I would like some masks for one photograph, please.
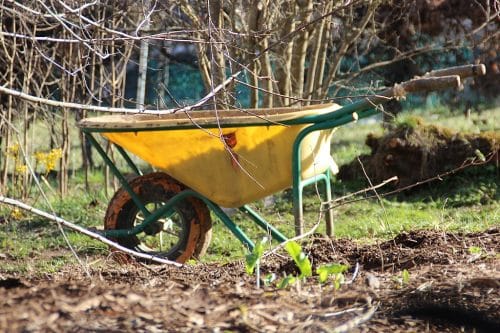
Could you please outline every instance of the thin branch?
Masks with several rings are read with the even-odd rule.
[[[273,254],[274,254],[281,249],[288,243],[293,241],[297,241],[308,237],[314,233],[321,223],[323,219],[323,212],[320,211],[320,215],[317,221],[313,227],[307,232],[289,239],[277,245],[277,246],[263,254],[262,258],[264,258]]]
[[[78,39],[64,38],[60,38],[45,36],[32,36],[24,34],[15,33],[3,31],[0,31],[0,36],[10,37],[18,39],[25,39],[35,42],[46,42],[69,43],[80,43],[84,42],[89,43],[96,43],[126,41],[134,41],[151,40],[175,42],[182,43],[205,44],[209,44],[209,42],[200,39],[174,38],[168,38],[167,36],[181,33],[184,34],[189,31],[176,32],[178,31],[170,32],[165,32],[149,35],[145,34],[140,36],[116,37],[117,36],[98,38],[82,38]],[[213,42],[216,44],[223,44],[223,42]]]
[[[123,108],[111,107],[88,105],[76,103],[64,102],[42,98],[31,95],[12,89],[8,88],[4,86],[0,86],[0,93],[3,93],[26,100],[31,102],[40,103],[52,106],[64,108],[69,108],[73,109],[115,113],[150,113],[150,112],[143,109]],[[163,114],[170,113],[174,113],[175,109],[167,109],[165,110],[160,110],[152,112],[151,113],[158,113]]]
[[[369,192],[384,186],[387,184],[398,180],[398,176],[394,176],[374,186],[371,186],[365,189],[360,190],[356,192],[343,196],[327,202],[323,202],[322,205],[329,205],[334,203],[341,202],[351,197],[368,192]],[[326,210],[332,209],[331,207],[327,207]]]
[[[369,307],[368,308],[365,313],[362,314],[340,325],[333,328],[332,332],[335,333],[340,333],[349,332],[351,331],[358,326],[370,320],[375,313],[378,307],[378,303],[374,305]]]
[[[197,102],[191,105],[180,108],[174,109],[145,110],[144,108],[128,108],[110,107],[90,105],[52,100],[38,97],[24,93],[23,92],[8,88],[4,86],[0,86],[0,92],[32,102],[44,104],[59,107],[83,110],[114,113],[135,113],[154,114],[158,115],[189,111],[194,109],[200,107],[210,100],[220,91],[235,80],[237,76],[241,74],[240,70],[229,77]]]

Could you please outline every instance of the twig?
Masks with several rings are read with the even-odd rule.
[[[344,314],[353,312],[357,312],[363,309],[363,307],[358,307],[354,308],[351,308],[340,311],[327,313],[323,314],[323,318],[324,316],[326,318],[339,316]]]
[[[31,102],[44,104],[52,106],[64,108],[68,108],[80,110],[87,110],[99,112],[122,113],[142,113],[163,114],[174,113],[177,109],[150,110],[138,109],[131,108],[111,107],[102,106],[90,105],[68,102],[64,102],[43,98],[38,97],[28,94],[24,93],[20,91],[8,88],[4,86],[0,86],[0,93],[3,93],[26,100]],[[188,110],[186,107],[180,110]]]
[[[112,241],[99,234],[86,229],[52,214],[47,213],[17,200],[0,195],[0,202],[12,206],[17,207],[31,213],[35,214],[62,225],[66,227],[86,235],[92,238],[102,242],[116,249],[131,255],[163,264],[172,265],[178,267],[182,267],[182,264],[169,260],[131,250]]]
[[[57,195],[56,191],[55,191],[47,180],[47,178],[42,175],[41,174],[40,178],[44,183],[50,191],[52,194]],[[35,174],[34,176],[36,176]]]
[[[355,269],[353,273],[352,278],[348,281],[347,281],[342,284],[352,284],[355,280],[357,277],[359,272],[359,268],[360,266],[358,262],[356,262]]]
[[[320,211],[320,217],[316,223],[309,231],[305,233],[292,238],[290,238],[283,242],[279,244],[274,248],[264,253],[262,257],[266,257],[271,255],[275,253],[282,248],[288,243],[292,241],[295,241],[300,240],[306,238],[315,232],[315,231],[319,226],[322,221],[321,217],[322,213]]]
[[[343,201],[348,198],[374,190],[386,185],[387,184],[391,182],[399,180],[397,176],[394,176],[382,182],[377,185],[364,189],[358,191],[332,200],[327,202],[323,202],[322,205],[326,206],[327,205]],[[325,209],[330,209],[333,207],[328,207]]]
[[[335,327],[332,331],[334,333],[340,333],[352,331],[354,328],[364,323],[369,320],[373,316],[376,311],[378,307],[378,303],[376,305],[369,307],[367,311],[361,315],[354,318],[348,321],[341,325]]]

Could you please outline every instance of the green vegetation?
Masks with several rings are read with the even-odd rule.
[[[312,275],[312,266],[310,260],[302,250],[302,248],[297,242],[291,241],[285,244],[285,248],[288,253],[292,258],[299,269],[300,273],[299,278],[303,278],[308,277]]]
[[[247,255],[246,256],[246,266],[245,266],[247,274],[252,275],[255,269],[259,264],[261,258],[264,252],[264,246],[267,241],[267,237],[264,237],[261,241],[257,243],[252,251],[252,252]]]
[[[306,278],[312,276],[312,263],[302,249],[301,245],[294,241],[289,241],[285,243],[284,247],[289,256],[292,258],[300,272],[299,276],[296,276],[289,274],[279,281],[276,285],[279,289],[285,288],[292,285],[296,282]],[[348,265],[334,263],[319,266],[316,270],[319,283],[324,284],[331,276],[335,290],[339,289],[341,285],[345,281],[344,274],[348,270]],[[249,275],[253,274],[255,268],[257,268],[257,287],[260,288],[259,277],[260,279],[259,263],[263,254],[264,244],[268,241],[265,237],[261,242],[257,244],[251,253],[246,256],[246,270]],[[273,273],[268,273],[264,278],[264,286],[270,286],[275,280],[276,275]],[[409,273],[405,270],[407,274],[407,278],[402,280],[407,282],[409,278]]]
[[[294,241],[289,241],[284,244],[285,250],[295,263],[300,272],[299,276],[295,276],[291,274],[287,275],[276,284],[279,289],[285,288],[293,284],[297,281],[312,276],[312,265],[307,255],[303,251],[301,245]],[[256,245],[251,253],[246,256],[246,272],[251,276],[256,268],[257,270],[256,278],[257,280],[257,288],[260,288],[260,277],[259,264],[264,252],[264,246],[267,241],[266,237]],[[272,273],[268,273],[264,278],[264,286],[270,286],[275,280],[276,275]],[[330,272],[321,267],[318,269],[320,276],[324,278],[322,282],[325,282]],[[325,277],[325,271],[327,275]]]
[[[447,231],[474,232],[500,225],[500,180],[498,166],[492,164],[485,167],[469,169],[437,182],[395,195],[347,203],[334,208],[336,237],[346,237],[366,243],[389,239],[402,231],[417,229],[431,229]],[[0,204],[0,272],[40,274],[57,271],[67,264],[77,263],[57,225],[24,212]],[[54,180],[50,178],[42,185],[50,200],[50,206],[43,201],[36,188],[30,190],[33,205],[50,212],[52,207],[57,215],[83,226],[102,228],[103,218],[112,189],[107,197],[103,188],[102,171],[96,170],[89,176],[90,188],[86,191],[83,180],[84,175],[76,171],[70,181],[71,194],[62,199],[50,191],[49,187],[58,188]],[[363,145],[367,134],[371,132],[382,132],[380,125],[375,123],[358,123],[336,130],[332,146],[334,157],[339,164],[347,163],[356,156],[369,150]],[[461,115],[453,115],[447,112],[425,114],[417,111],[430,122],[456,129],[462,129],[472,132],[500,130],[500,107],[466,119]],[[214,220],[214,235],[208,253],[202,260],[223,262],[244,258],[246,250],[219,221]],[[270,222],[291,237],[294,229],[290,191],[274,195],[272,205],[266,205],[262,202],[255,202],[252,206]],[[67,229],[66,235],[79,257],[85,262],[95,266],[107,260],[107,246]],[[306,190],[305,209],[306,228],[311,228],[319,219],[320,199],[314,186]],[[232,218],[255,240],[263,239],[266,235],[241,214],[237,212]],[[351,193],[363,188],[362,182],[343,183],[335,180],[333,186],[335,198]],[[315,272],[322,276],[331,274],[337,280],[336,274],[324,267],[324,272]],[[255,257],[260,258],[268,243],[259,243],[262,245]],[[317,233],[324,233],[324,223],[320,223]],[[290,277],[282,284],[291,284],[294,280]],[[291,253],[291,257],[301,260],[299,251],[298,257]],[[387,190],[381,187],[379,194]],[[476,248],[469,251],[474,254]]]
[[[319,282],[324,283],[332,276],[335,289],[339,289],[341,284],[344,282],[344,277],[343,273],[347,272],[348,267],[347,265],[332,263],[334,264],[328,264],[318,267],[316,271],[318,275]]]
[[[407,269],[403,269],[400,273],[399,275],[393,277],[393,281],[399,286],[397,287],[403,287],[408,285],[410,281],[410,274],[408,270]]]

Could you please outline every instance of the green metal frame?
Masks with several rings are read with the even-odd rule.
[[[301,180],[301,160],[300,147],[302,142],[307,135],[313,132],[327,129],[331,129],[356,120],[358,119],[357,113],[353,112],[353,113],[344,115],[338,118],[336,117],[332,119],[317,123],[306,128],[299,133],[293,145],[292,156],[292,188],[293,204],[295,223],[295,232],[297,236],[304,232],[303,207],[303,191],[304,187],[322,180],[325,182],[326,201],[331,201],[331,190],[329,169],[326,171],[324,175],[320,175],[312,179]],[[329,209],[326,214],[326,232],[330,237],[333,233],[333,218],[332,213]]]
[[[367,117],[376,113],[371,102],[364,100],[325,114],[304,117],[283,122],[284,125],[311,124],[300,132],[294,142],[292,152],[292,188],[295,223],[295,231],[297,235],[302,234],[304,230],[303,215],[303,191],[306,186],[323,182],[325,190],[324,195],[326,200],[331,200],[330,170],[309,179],[301,179],[301,161],[300,146],[305,137],[312,132],[334,128],[361,118]],[[177,194],[164,204],[151,213],[134,192],[124,176],[109,157],[97,140],[93,137],[92,133],[104,131],[100,129],[83,128],[82,130],[91,144],[95,148],[111,171],[118,179],[123,187],[130,195],[133,201],[143,214],[145,218],[143,222],[131,229],[106,230],[101,233],[106,237],[119,238],[137,234],[143,231],[152,223],[169,213],[176,203],[188,197],[194,197],[202,200],[233,234],[239,240],[248,248],[252,250],[254,246],[253,242],[237,224],[216,204],[202,195],[190,189],[185,190]],[[281,242],[287,241],[287,237],[280,232],[246,204],[238,209],[249,216],[257,225],[268,233],[276,240]],[[140,170],[122,147],[115,145],[130,168],[138,175],[142,175]],[[132,128],[122,129],[106,129],[105,131],[110,132],[138,131],[180,129],[176,127],[168,127],[151,129],[136,129]],[[333,232],[333,217],[330,210],[326,214],[326,233],[331,236]],[[257,123],[255,124],[245,124],[240,126],[268,126],[268,124]],[[228,124],[221,127],[236,127],[240,125]],[[182,128],[197,128],[193,123],[193,127],[185,126]]]

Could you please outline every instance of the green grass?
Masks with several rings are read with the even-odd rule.
[[[6,257],[0,268],[0,272],[40,274],[44,273],[55,272],[68,263],[76,263],[76,259],[69,250],[67,243],[57,224],[37,216],[27,214],[23,212],[21,216],[16,216],[12,208],[0,204],[0,216],[3,223],[0,223],[0,253]],[[47,190],[47,185],[42,184],[49,198],[49,203],[45,202],[36,188],[32,190],[33,195],[30,204],[49,213],[53,211],[56,215],[81,226],[90,227],[101,226],[108,199],[104,195],[99,184],[103,178],[97,173],[91,178],[99,183],[92,183],[92,187],[97,190],[89,192],[85,191],[84,185],[80,183],[81,176],[71,178],[71,193],[63,199]],[[94,240],[84,235],[65,228],[67,238],[79,256],[84,258],[88,256],[105,255],[108,251],[107,247],[100,242]],[[57,188],[56,184],[51,184],[51,187]]]
[[[393,237],[400,232],[415,229],[468,232],[477,231],[500,225],[500,180],[498,167],[491,165],[485,168],[470,169],[440,182],[379,200],[375,199],[364,200],[337,207],[334,211],[336,237],[355,239],[364,244]],[[67,264],[77,263],[55,223],[27,215],[15,218],[10,208],[0,204],[0,273],[5,272],[24,274],[42,274],[58,271]],[[68,220],[87,227],[101,227],[109,197],[103,193],[103,172],[97,171],[90,174],[90,190],[85,190],[83,174],[76,172],[71,177],[71,194],[63,199],[51,194],[50,202],[56,214]],[[370,152],[363,142],[368,133],[383,133],[379,124],[359,122],[336,130],[332,144],[333,155],[338,164],[348,163],[359,154]],[[500,108],[485,111],[468,119],[442,111],[438,113],[417,111],[420,116],[424,116],[427,121],[459,130],[466,130],[470,132],[488,131],[498,131],[500,122]],[[244,257],[245,249],[220,222],[214,219],[214,235],[207,255],[202,261],[226,262]],[[262,201],[251,205],[270,222],[289,236],[293,236],[294,226],[290,190],[274,195],[274,204],[265,207]],[[107,257],[108,250],[106,246],[83,235],[67,230],[67,237],[78,254],[84,261]],[[306,228],[310,228],[318,221],[320,201],[313,187],[306,190],[305,207]],[[263,237],[265,233],[238,212],[233,218],[256,242]],[[363,182],[343,183],[334,179],[333,188],[335,198],[363,188]],[[50,212],[48,204],[33,189],[31,204]],[[317,232],[324,233],[323,222]],[[57,188],[57,184],[51,183],[50,187]],[[47,185],[43,185],[48,194]],[[399,121],[405,121],[403,116]]]
[[[368,122],[352,123],[336,130],[333,136],[331,150],[332,148],[332,155],[337,164],[340,165],[346,164],[361,154],[365,154],[370,152],[369,147],[364,144],[366,136],[370,133],[378,134],[382,134],[382,129],[379,123],[374,123],[371,118]]]

